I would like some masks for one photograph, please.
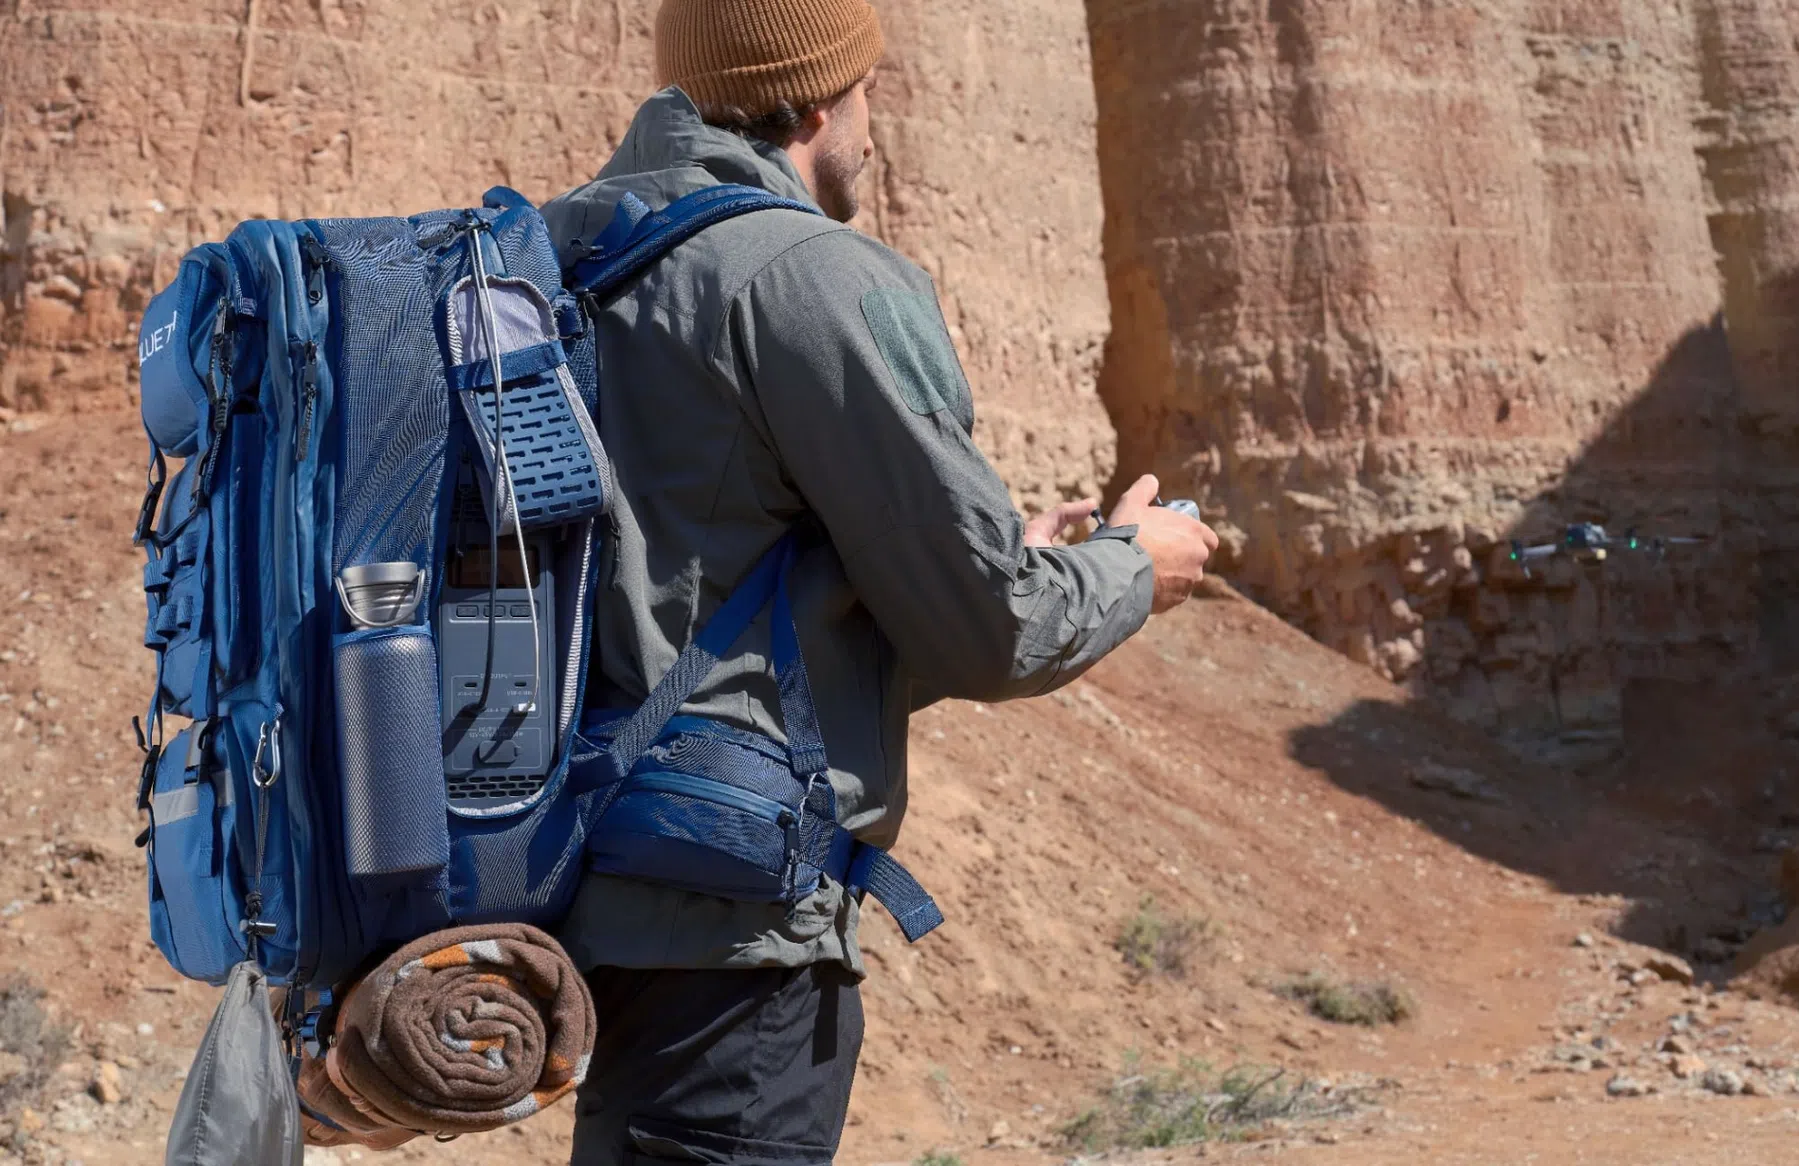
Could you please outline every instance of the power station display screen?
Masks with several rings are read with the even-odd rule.
[[[492,558],[488,546],[466,546],[450,556],[446,568],[448,585],[460,589],[488,588],[491,584]],[[501,541],[498,585],[502,588],[524,588],[528,577],[534,585],[542,569],[540,545],[535,542],[527,544],[527,571],[520,571],[517,541],[511,536],[503,536]]]

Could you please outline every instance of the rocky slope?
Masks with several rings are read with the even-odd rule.
[[[5,189],[0,251],[0,408],[31,410],[119,406],[131,373],[135,316],[192,243],[219,238],[240,218],[400,213],[476,201],[495,182],[546,199],[596,171],[652,84],[649,37],[655,6],[598,0],[516,5],[457,0],[373,4],[363,0],[210,0],[170,17],[167,4],[122,0],[99,4],[25,2],[0,10],[0,184]],[[883,4],[890,46],[876,100],[882,162],[870,179],[866,226],[916,259],[944,285],[946,310],[982,402],[981,438],[1025,504],[1098,490],[1113,472],[1113,436],[1093,380],[1107,312],[1096,247],[1101,219],[1083,14],[1075,0],[1045,6],[1010,0],[997,4]]]
[[[1437,694],[1482,723],[1540,729],[1616,725],[1635,680],[1692,682],[1762,665],[1768,629],[1786,627],[1794,547],[1789,437],[1799,357],[1799,301],[1792,293],[1799,228],[1799,17],[1781,0],[1688,0],[1660,5],[1522,0],[1480,6],[1303,2],[1256,9],[1227,0],[1181,6],[1091,0],[1107,219],[1105,252],[1115,325],[1101,388],[1121,433],[1121,464],[1149,463],[1206,498],[1231,537],[1236,577],[1266,602],[1352,657]],[[1548,537],[1577,519],[1665,534],[1716,533],[1714,544],[1654,570],[1556,571],[1534,582],[1507,567],[1503,539]]]
[[[1747,1162],[1783,1161],[1799,1096],[1799,1012],[1725,985],[1736,944],[1779,912],[1777,848],[1799,839],[1774,808],[1742,816],[1703,793],[1731,764],[1717,758],[1665,801],[1593,794],[1563,770],[1522,762],[1221,588],[1150,629],[1084,680],[1054,697],[999,706],[945,704],[915,720],[912,810],[900,851],[941,900],[951,922],[913,948],[871,910],[868,1039],[843,1161],[907,1164],[931,1150],[958,1154],[971,1166],[1036,1166],[1088,1152],[1062,1133],[1135,1063],[1149,1070],[1184,1058],[1284,1069],[1290,1081],[1311,1078],[1334,1114],[1256,1132],[1283,1160],[1362,1166],[1411,1159],[1434,1161]],[[46,988],[52,1021],[76,1027],[44,1090],[14,1099],[14,1049],[0,1050],[0,1164],[158,1163],[171,1108],[217,992],[176,978],[149,943],[132,795],[138,758],[126,724],[149,686],[149,655],[131,646],[142,622],[138,554],[128,546],[142,441],[129,414],[21,420],[0,429],[0,847],[0,1041],[17,1035],[3,992],[18,973]],[[1394,1028],[1326,1023],[1278,991],[1305,972],[1395,984],[1412,998],[1413,1016]],[[567,1104],[511,1132],[407,1148],[394,1161],[506,1165],[566,1161]],[[343,1150],[311,1156],[313,1166],[374,1161]],[[1116,944],[1129,931],[1146,966],[1129,964]],[[1691,959],[1699,984],[1665,950]]]

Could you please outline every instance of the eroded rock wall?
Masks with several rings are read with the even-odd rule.
[[[351,0],[216,0],[184,5],[128,0],[93,5],[26,1],[0,22],[0,70],[4,70],[5,267],[0,273],[0,404],[23,410],[118,402],[130,380],[136,314],[193,243],[222,237],[239,219],[392,212],[474,200],[495,181],[540,195],[562,188],[602,158],[649,83],[647,13],[636,5],[581,2],[505,5],[475,0],[404,4]]]
[[[1115,470],[1113,427],[1095,385],[1109,308],[1098,249],[1103,217],[1095,139],[1095,112],[1084,10],[1078,0],[986,0],[880,4],[891,49],[874,98],[878,167],[868,212],[874,232],[925,267],[935,279],[979,402],[976,440],[996,462],[1022,503],[1032,508],[1068,497],[1098,494]]]
[[[1120,463],[1153,465],[1175,492],[1199,495],[1227,535],[1226,569],[1255,594],[1327,642],[1491,725],[1564,728],[1615,723],[1633,676],[1700,678],[1757,657],[1768,494],[1784,470],[1742,443],[1744,413],[1793,409],[1791,300],[1778,294],[1794,209],[1791,9],[1777,1],[1640,3],[1623,0],[1520,0],[1483,6],[1365,0],[1089,1],[1107,212],[1105,258],[1115,323],[1100,387],[1121,431]],[[1552,537],[1575,519],[1663,534],[1716,533],[1710,546],[1583,569],[1562,561],[1527,578],[1507,559],[1506,539]],[[1752,362],[1766,387],[1749,390]]]
[[[129,400],[137,313],[193,243],[222,237],[240,218],[396,213],[473,201],[494,182],[547,198],[596,171],[652,84],[650,38],[656,4],[609,0],[409,0],[209,0],[184,6],[141,0],[26,0],[0,7],[0,180],[5,196],[0,252],[0,409],[123,407]],[[1112,473],[1112,432],[1093,383],[1108,313],[1097,248],[1101,216],[1083,11],[1078,0],[933,3],[881,3],[891,47],[874,103],[882,155],[866,224],[935,274],[980,402],[980,440],[1025,503],[1096,488]]]

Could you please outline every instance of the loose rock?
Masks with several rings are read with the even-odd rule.
[[[1408,776],[1412,784],[1422,789],[1446,793],[1457,798],[1490,802],[1504,801],[1503,796],[1477,773],[1463,768],[1443,765],[1434,762],[1424,761],[1411,765]]]
[[[1577,935],[1573,941],[1574,946],[1582,948],[1591,948],[1595,946],[1595,942],[1594,938],[1591,934],[1583,932]]]
[[[1711,1069],[1705,1073],[1701,1083],[1705,1089],[1721,1095],[1734,1096],[1742,1094],[1745,1090],[1745,1083],[1741,1075],[1730,1069]]]
[[[1661,1043],[1659,1051],[1680,1055],[1693,1054],[1696,1050],[1693,1042],[1684,1036],[1677,1034],[1666,1037]]]
[[[1700,1057],[1696,1055],[1687,1054],[1673,1056],[1669,1062],[1669,1067],[1676,1076],[1682,1079],[1689,1079],[1705,1073],[1708,1067],[1706,1062]]]
[[[124,1097],[119,1065],[111,1061],[101,1061],[98,1066],[93,1080],[90,1086],[90,1091],[96,1100],[105,1105],[118,1104]]]
[[[1667,953],[1656,952],[1650,955],[1644,962],[1644,968],[1665,980],[1691,986],[1695,976],[1689,964],[1678,957]]]
[[[1606,1088],[1608,1095],[1615,1097],[1638,1097],[1646,1095],[1649,1091],[1649,1087],[1636,1079],[1622,1074],[1613,1076],[1607,1083]]]

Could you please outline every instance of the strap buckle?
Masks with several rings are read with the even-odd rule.
[[[145,756],[141,770],[136,802],[136,809],[140,812],[148,812],[151,806],[151,796],[156,772],[160,759],[162,748],[161,742],[148,746],[145,750]]]
[[[150,539],[161,497],[167,481],[166,462],[160,449],[155,449],[151,466],[147,471],[147,486],[134,530],[133,546],[143,547]]]

